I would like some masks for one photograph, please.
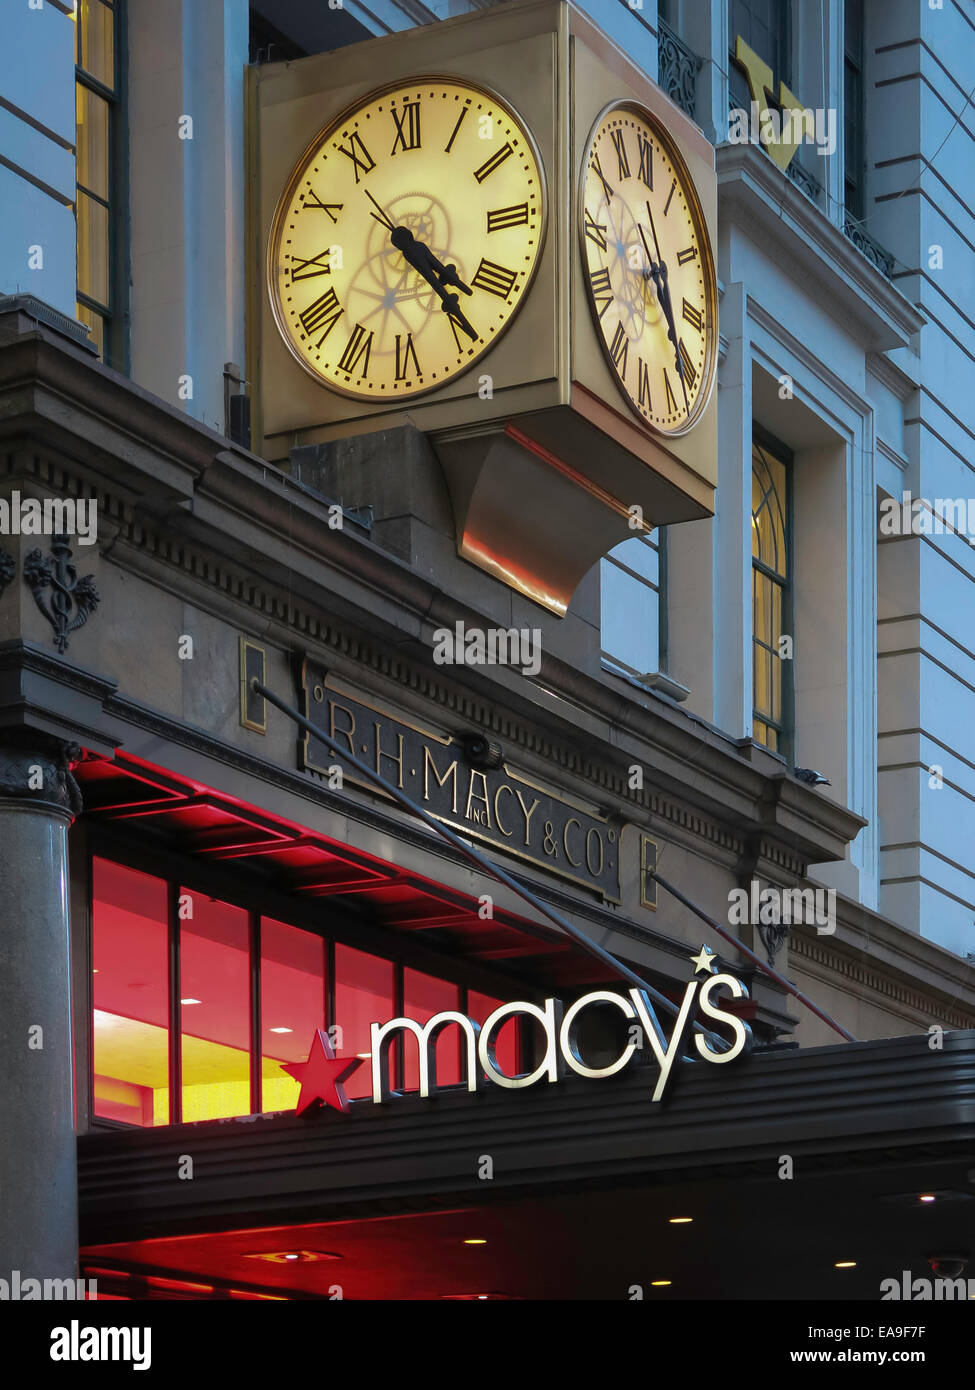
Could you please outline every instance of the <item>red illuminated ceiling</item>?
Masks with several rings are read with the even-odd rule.
[[[477,900],[408,870],[223,795],[202,784],[179,778],[120,751],[113,760],[88,757],[73,771],[82,789],[87,816],[95,821],[151,831],[153,841],[199,860],[245,870],[249,881],[301,901],[330,899],[375,925],[401,932],[414,932],[423,944],[514,973],[553,983],[585,983],[595,978],[593,962],[550,930],[496,907],[493,920],[480,919]]]

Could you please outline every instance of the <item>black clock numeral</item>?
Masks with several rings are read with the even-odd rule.
[[[365,358],[358,376],[367,378],[372,343],[374,335],[372,330],[367,331],[361,324],[357,323],[338,365],[339,370],[349,375],[353,375],[360,359]]]
[[[615,195],[615,191],[603,174],[600,161],[598,154],[594,150],[591,161],[593,170],[601,181],[607,202],[611,200]]]
[[[653,190],[653,147],[651,142],[642,135],[638,135],[639,167],[638,177],[648,189]]]
[[[678,345],[678,351],[682,368],[684,382],[688,390],[692,390],[696,381],[697,371],[693,364],[682,337]]]
[[[489,233],[520,225],[526,225],[529,220],[528,203],[487,211],[487,229]]]
[[[624,142],[624,132],[618,129],[611,132],[611,137],[617,156],[619,171],[619,178],[622,180],[630,178],[630,170]]]
[[[334,212],[341,212],[344,204],[326,204],[321,201],[312,189],[303,197],[301,211],[310,210],[322,210],[326,212],[333,223],[337,223],[338,219]]]
[[[609,272],[605,267],[590,275],[590,284],[594,300],[597,306],[601,305],[598,312],[598,318],[602,318],[608,308],[614,301]]]
[[[466,335],[462,338],[462,331],[454,319],[449,315],[445,315],[452,331],[458,355],[470,349],[470,342]]]
[[[663,210],[663,215],[666,216],[669,211],[669,208],[677,186],[676,179],[673,179],[671,185]]]
[[[482,258],[477,271],[471,281],[471,286],[484,290],[505,300],[509,297],[517,281],[517,273],[498,264]]]
[[[501,148],[474,172],[474,176],[478,183],[482,183],[487,178],[510,157],[513,152],[512,146],[507,141]]]
[[[638,391],[640,407],[652,413],[649,371],[646,364],[642,358],[638,358]]]
[[[469,101],[462,108],[454,127],[449,140],[444,148],[444,152],[450,153],[453,144],[463,122],[470,108]]]
[[[396,135],[390,154],[395,155],[400,148],[405,151],[421,148],[420,112],[420,101],[405,102],[400,112],[394,107],[389,108],[396,128]]]
[[[610,355],[616,367],[621,379],[625,381],[629,341],[621,323],[617,327],[610,349]]]
[[[697,248],[693,246],[677,252],[677,261],[678,265],[683,265],[696,258],[698,253]]]
[[[683,319],[696,329],[697,333],[701,333],[703,329],[703,314],[684,297],[682,308],[682,315]]]
[[[585,236],[596,244],[599,249],[605,251],[607,247],[606,225],[597,223],[586,208],[584,210],[584,228]]]
[[[299,315],[299,319],[307,336],[312,337],[321,329],[323,330],[315,345],[320,348],[343,313],[343,308],[339,302],[334,289],[330,289],[313,302]]]
[[[330,254],[330,246],[311,258],[303,259],[292,254],[290,260],[290,282],[293,286],[295,282],[305,279],[331,273]]]
[[[666,367],[663,370],[667,404],[667,413],[672,414],[676,413],[678,409],[678,404],[673,392]]]
[[[352,161],[354,168],[356,185],[360,180],[359,175],[361,170],[363,174],[368,174],[375,166],[375,162],[356,131],[350,135],[349,146],[338,144],[336,148]]]
[[[396,359],[395,380],[405,380],[410,373],[410,362],[412,358],[412,374],[418,376],[422,375],[418,362],[412,333],[407,333],[405,343],[401,345],[401,334],[395,335],[396,349]]]

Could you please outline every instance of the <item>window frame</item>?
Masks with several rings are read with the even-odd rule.
[[[752,702],[751,736],[754,742],[792,766],[795,740],[794,621],[794,528],[793,509],[794,487],[794,454],[791,449],[754,420],[752,426],[752,448],[772,455],[783,466],[785,495],[782,501],[784,528],[785,574],[784,578],[751,553],[749,578],[752,582],[751,611]],[[780,588],[782,635],[791,635],[793,642],[793,657],[787,662],[778,657],[782,673],[781,696],[781,718],[778,722],[757,710],[755,700],[755,611],[753,575],[756,570]],[[775,749],[755,736],[754,728],[756,721],[775,731],[779,743]],[[749,489],[749,536],[751,536],[751,520],[755,514],[752,509]],[[750,474],[754,475],[754,462],[752,458]]]

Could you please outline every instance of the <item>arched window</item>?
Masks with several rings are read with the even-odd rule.
[[[786,450],[773,452],[754,441],[752,459],[752,519],[753,711],[753,739],[788,757],[791,714],[791,649],[788,660],[782,660],[788,645],[779,640],[790,635],[790,584],[791,578],[789,504],[790,476]]]

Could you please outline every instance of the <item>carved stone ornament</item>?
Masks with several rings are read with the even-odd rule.
[[[10,553],[4,549],[0,549],[0,597],[13,580],[16,570],[16,565],[14,559]]]
[[[39,549],[30,550],[23,562],[24,577],[40,610],[52,626],[55,645],[61,654],[67,649],[69,634],[84,625],[100,601],[93,578],[89,576],[78,579],[76,567],[71,563],[71,550],[67,536],[62,534],[51,539],[51,556],[44,556]]]
[[[83,809],[81,793],[70,767],[81,759],[81,750],[78,744],[64,741],[35,730],[0,730],[0,798],[15,798],[23,801],[50,805],[77,817]]]
[[[780,948],[787,939],[789,934],[789,926],[781,924],[770,925],[758,923],[757,930],[766,952],[768,965],[774,967],[775,957]]]

